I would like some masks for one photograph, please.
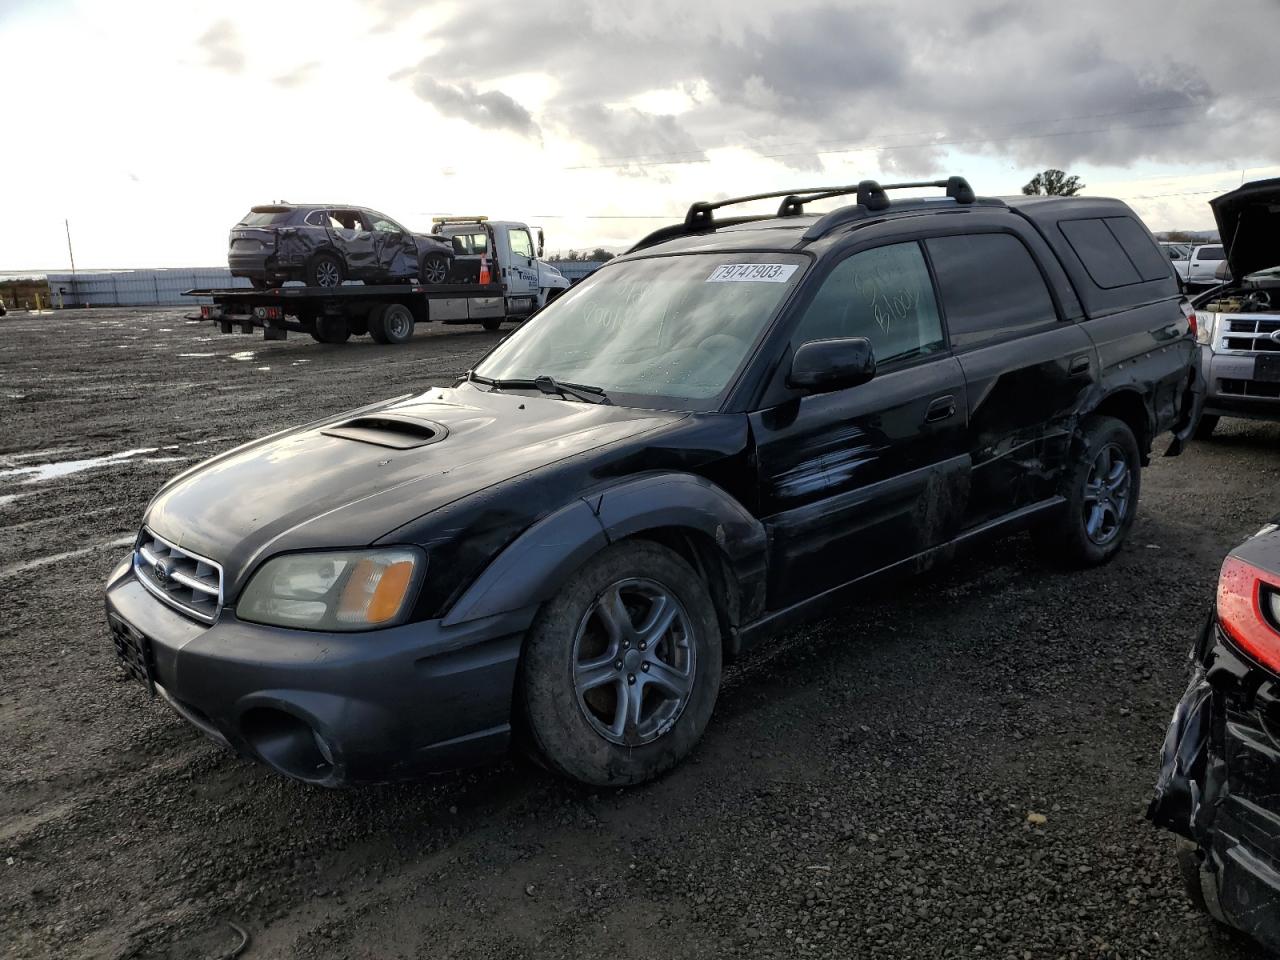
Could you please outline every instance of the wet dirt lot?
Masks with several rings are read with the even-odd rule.
[[[89,310],[0,319],[0,942],[11,957],[223,957],[240,942],[232,921],[253,936],[245,957],[1149,957],[1246,958],[1253,950],[1188,909],[1177,878],[1170,839],[1143,821],[1163,731],[1186,678],[1185,653],[1208,604],[1223,553],[1280,509],[1280,426],[1224,420],[1217,437],[1145,472],[1140,517],[1126,549],[1110,567],[1077,575],[1044,570],[1021,537],[782,638],[730,670],[712,727],[691,761],[650,787],[623,792],[581,790],[516,761],[407,786],[329,792],[288,782],[207,742],[117,669],[102,615],[101,588],[159,483],[182,467],[258,435],[376,399],[450,381],[496,339],[466,327],[423,330],[405,347],[225,336],[174,311]]]

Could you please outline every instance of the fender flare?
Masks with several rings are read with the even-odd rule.
[[[507,546],[467,589],[442,618],[443,627],[538,605],[554,596],[568,577],[592,556],[614,542],[658,528],[687,528],[704,534],[716,544],[727,559],[747,607],[754,607],[758,598],[762,599],[766,568],[767,536],[763,524],[720,488],[702,477],[683,473],[655,473],[636,477],[577,499],[534,524]]]

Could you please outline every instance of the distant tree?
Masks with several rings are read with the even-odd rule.
[[[1163,235],[1163,239],[1170,242],[1181,243],[1195,243],[1196,239],[1195,235],[1188,231],[1178,230],[1169,231]]]
[[[1029,195],[1074,196],[1087,186],[1080,181],[1078,176],[1069,176],[1062,170],[1051,168],[1034,175],[1030,181],[1022,187],[1022,194]]]
[[[596,247],[589,255],[584,254],[584,259],[592,261],[607,261],[613,258],[615,255],[600,247]]]
[[[577,261],[581,258],[577,251],[571,249],[564,258],[565,260],[570,261]]]

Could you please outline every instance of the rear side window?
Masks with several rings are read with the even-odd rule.
[[[959,350],[1012,336],[1057,320],[1057,314],[1048,288],[1032,256],[1019,239],[1013,235],[995,233],[930,238],[926,244],[938,284],[952,346]]]
[[[304,221],[307,225],[316,226],[326,226],[328,222],[328,216],[326,211],[320,210],[315,210],[308,213]]]
[[[1060,221],[1059,227],[1095,284],[1103,289],[1111,289],[1169,277],[1168,259],[1160,255],[1143,228],[1129,216]]]
[[[911,242],[880,247],[858,253],[839,263],[829,274],[805,312],[793,338],[795,346],[814,340],[860,337],[870,339],[878,365],[940,351],[945,347],[937,306],[925,261],[918,244]]]
[[[1220,260],[1224,259],[1224,248],[1220,246],[1208,246],[1200,249],[1196,254],[1196,260]]]

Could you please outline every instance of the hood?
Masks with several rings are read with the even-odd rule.
[[[1263,269],[1280,265],[1280,177],[1252,182],[1210,201],[1232,276],[1239,279]]]
[[[288,550],[366,546],[401,526],[471,494],[545,465],[675,423],[685,415],[516,394],[490,393],[468,383],[455,388],[433,388],[420,396],[387,402],[269,437],[210,460],[171,480],[150,503],[144,522],[152,531],[188,549],[223,563],[230,597],[261,559]]]

